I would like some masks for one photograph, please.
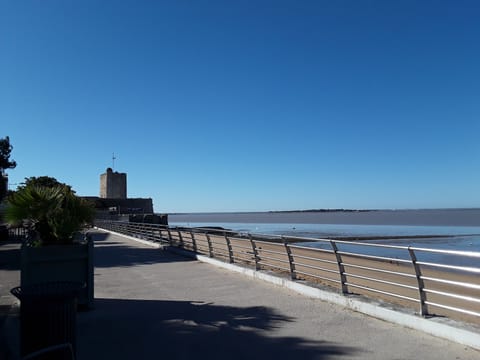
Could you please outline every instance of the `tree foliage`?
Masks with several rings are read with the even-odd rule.
[[[0,170],[11,169],[15,168],[17,164],[14,160],[10,161],[10,155],[13,148],[14,147],[10,144],[10,140],[8,136],[4,137],[6,138],[0,139]]]
[[[9,169],[13,169],[17,165],[15,161],[10,161],[10,155],[13,148],[10,143],[10,139],[7,135],[6,137],[0,140],[0,203],[4,198],[8,192],[7,185],[7,178],[3,175],[4,170]]]
[[[18,190],[22,190],[26,187],[32,187],[32,186],[52,188],[57,187],[63,187],[72,192],[74,193],[76,192],[72,190],[71,186],[64,183],[59,182],[56,178],[47,176],[42,176],[38,177],[31,177],[25,178],[25,179],[24,183],[20,186],[19,185]]]
[[[18,190],[8,198],[5,216],[6,220],[12,224],[26,223],[37,236],[37,239],[43,244],[51,244],[68,243],[73,241],[73,235],[85,225],[93,220],[94,210],[93,205],[81,198],[76,196],[68,185],[62,184],[51,186],[43,186],[31,183]]]

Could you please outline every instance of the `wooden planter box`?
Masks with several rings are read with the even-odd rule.
[[[21,287],[45,282],[58,281],[67,281],[80,282],[86,284],[86,287],[82,290],[78,299],[78,304],[83,307],[89,308],[93,308],[94,293],[93,268],[93,240],[67,245],[57,245],[38,247],[34,247],[22,246],[21,253]]]

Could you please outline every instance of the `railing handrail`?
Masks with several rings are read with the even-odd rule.
[[[211,231],[216,232],[220,231],[237,235],[241,238],[246,237],[250,235],[256,238],[273,238],[283,242],[285,240],[289,242],[288,240],[295,240],[299,242],[316,242],[329,243],[333,241],[337,244],[357,245],[361,246],[370,247],[386,248],[404,250],[412,249],[416,251],[453,255],[465,256],[469,257],[480,258],[480,252],[460,250],[437,249],[412,246],[393,245],[370,243],[365,241],[344,240],[340,240],[324,238],[305,237],[285,235],[268,234],[262,233],[246,232],[210,227],[192,227],[175,225],[175,226],[162,225],[158,224],[136,223],[125,221],[117,221],[125,223],[144,225],[149,225],[157,227],[168,227],[173,230],[178,229],[188,229],[188,231],[193,230],[203,232]]]
[[[424,316],[429,315],[429,306],[475,316],[480,319],[480,314],[477,309],[480,297],[472,296],[468,293],[456,293],[457,288],[478,290],[480,284],[471,282],[478,277],[470,277],[467,281],[455,279],[450,280],[431,273],[426,276],[423,272],[438,268],[442,271],[454,270],[467,274],[480,274],[480,267],[473,266],[458,266],[417,260],[416,252],[425,252],[469,258],[480,258],[480,252],[436,249],[408,246],[387,245],[353,241],[311,238],[307,237],[287,236],[241,232],[214,227],[194,227],[141,223],[133,223],[125,221],[99,220],[97,226],[104,229],[184,248],[191,251],[204,253],[211,257],[219,257],[231,263],[241,262],[254,266],[255,270],[266,268],[289,272],[292,280],[296,280],[300,274],[316,279],[341,285],[340,291],[345,295],[349,294],[349,287],[375,294],[381,294],[395,298],[417,302],[419,306],[419,313]],[[343,251],[337,247],[344,244],[397,250],[406,252],[405,258],[373,255],[356,250]],[[477,305],[473,310],[462,304],[443,302],[436,298],[432,301],[428,298],[429,294],[454,298]],[[381,284],[408,290],[416,290],[417,295],[399,293],[394,290],[378,288]],[[320,242],[325,244],[327,248],[318,248],[295,245],[299,242]],[[451,291],[437,290],[432,287],[432,283],[442,283],[456,289]],[[379,273],[399,277],[406,280],[378,278]],[[399,271],[394,268],[384,268],[385,264],[400,266]],[[363,260],[366,264],[360,266],[351,259]],[[335,272],[339,278],[333,279],[327,275]],[[238,241],[249,242],[249,246],[238,245]],[[377,275],[362,274],[361,271],[371,272]],[[281,265],[289,263],[289,269]],[[202,233],[207,236],[195,236]],[[429,280],[428,286],[423,280]]]

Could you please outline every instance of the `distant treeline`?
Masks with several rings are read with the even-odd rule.
[[[315,213],[336,212],[370,212],[379,211],[377,210],[369,210],[363,209],[365,210],[359,209],[312,209],[308,209],[306,210],[295,210],[275,211],[269,211],[269,213]]]

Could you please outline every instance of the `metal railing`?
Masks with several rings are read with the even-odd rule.
[[[24,227],[20,226],[16,227],[9,227],[8,230],[8,236],[10,240],[24,240],[28,235],[28,229]]]
[[[407,246],[382,245],[363,242],[341,241],[326,239],[278,236],[261,234],[241,233],[214,228],[199,228],[177,227],[149,224],[99,220],[95,225],[99,228],[155,242],[159,242],[229,262],[249,266],[259,270],[267,270],[287,275],[293,280],[309,281],[336,288],[344,295],[359,294],[404,306],[416,308],[419,314],[423,316],[440,315],[480,324],[480,267],[461,265],[473,260],[480,262],[480,252],[442,250]],[[316,247],[305,246],[301,243],[316,242]],[[458,260],[453,262],[445,261],[445,256]],[[436,256],[440,256],[442,261],[434,261]]]

